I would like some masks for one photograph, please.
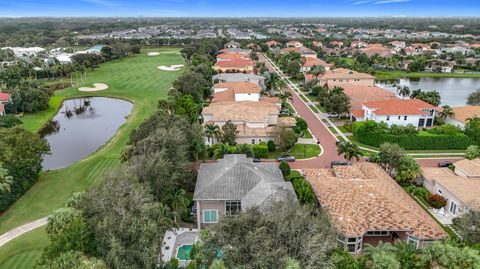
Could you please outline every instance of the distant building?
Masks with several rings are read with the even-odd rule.
[[[235,73],[219,73],[221,74],[217,74],[212,77],[212,83],[229,82],[248,82],[257,84],[261,89],[265,89],[265,77],[253,74]]]
[[[328,84],[328,86],[341,86],[344,84],[348,84],[368,86],[374,86],[375,77],[371,75],[365,73],[361,73],[351,70],[343,68],[336,68],[328,71],[318,77],[320,85]]]
[[[304,46],[301,42],[294,40],[292,41],[290,41],[286,43],[286,47],[288,47],[299,48]]]
[[[236,72],[253,73],[254,71],[255,61],[248,59],[231,59],[233,60],[223,61],[217,61],[214,66],[214,70],[218,72],[232,72],[230,73]]]
[[[0,92],[0,115],[5,115],[5,104],[6,104],[12,101],[10,94],[6,93],[4,93]]]
[[[227,49],[236,48],[240,48],[240,43],[233,41],[229,41],[231,42],[226,43],[224,47]]]
[[[452,109],[454,113],[454,116],[450,117],[447,118],[445,122],[456,126],[463,129],[469,118],[480,117],[480,106],[465,106],[463,107],[453,107]]]
[[[304,72],[308,72],[315,66],[323,66],[326,71],[330,70],[330,68],[334,65],[329,64],[326,62],[320,59],[312,57],[307,57],[306,56],[305,61],[301,67],[301,71]]]

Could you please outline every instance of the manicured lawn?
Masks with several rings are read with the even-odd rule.
[[[42,253],[43,248],[47,246],[49,240],[47,236],[43,227],[34,230],[25,234],[6,244],[0,248],[0,269],[17,269],[34,268],[35,263],[40,257]]]
[[[116,135],[108,142],[93,154],[86,158],[64,169],[57,170],[42,174],[39,181],[0,218],[0,234],[27,222],[49,215],[54,208],[62,207],[73,192],[84,191],[99,181],[100,177],[120,164],[119,159],[120,154],[127,142],[131,131],[136,128],[155,111],[158,99],[166,97],[168,90],[175,79],[180,75],[182,71],[171,72],[157,70],[158,65],[184,64],[183,58],[176,53],[178,49],[150,49],[162,53],[158,56],[148,58],[146,49],[139,55],[103,64],[97,70],[88,72],[85,85],[100,82],[105,83],[110,86],[107,90],[87,93],[78,91],[76,87],[57,91],[55,97],[52,101],[52,108],[44,112],[23,116],[24,127],[32,131],[38,131],[44,123],[54,116],[62,99],[84,96],[110,96],[129,100],[134,103],[132,114],[124,125],[120,127]]]
[[[410,78],[433,77],[445,77],[466,78],[480,78],[480,73],[439,73],[421,72],[417,72],[395,71],[390,71],[378,70],[374,72],[377,79],[393,79],[406,77]]]
[[[309,130],[308,129],[303,132],[303,136],[301,137],[309,139],[313,138],[313,137]]]
[[[290,151],[286,152],[269,152],[268,160],[269,159],[275,159],[280,156],[286,154],[291,155],[296,157],[296,159],[302,159],[311,158],[317,156],[321,153],[321,150],[319,146],[314,144],[295,144]]]

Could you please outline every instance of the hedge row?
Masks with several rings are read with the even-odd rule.
[[[428,135],[394,135],[382,132],[369,132],[365,130],[360,122],[355,122],[353,129],[353,134],[357,141],[366,145],[377,147],[386,142],[395,143],[407,150],[448,150],[465,149],[474,143],[469,137],[462,133],[460,133],[453,135],[434,135],[436,134]]]
[[[253,153],[254,151],[254,156],[260,158],[267,158],[269,153],[267,144],[264,142],[263,142],[259,144],[252,145]]]

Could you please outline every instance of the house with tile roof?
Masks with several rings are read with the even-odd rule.
[[[366,86],[374,86],[375,77],[369,74],[357,72],[349,69],[341,68],[334,68],[336,69],[331,69],[326,72],[318,77],[320,85],[328,84],[328,86],[341,86],[345,84],[361,85]]]
[[[254,83],[258,85],[262,89],[266,89],[265,82],[265,77],[263,76],[253,74],[235,73],[221,73],[213,76],[212,77],[212,83],[214,84],[222,82],[245,82]]]
[[[463,129],[469,118],[480,117],[480,106],[464,106],[462,107],[453,107],[452,110],[454,114],[453,116],[449,117],[444,121],[447,123],[452,124],[458,127]]]
[[[281,46],[283,44],[274,40],[269,40],[271,41],[268,41],[265,43],[269,48]]]
[[[300,42],[295,40],[291,40],[293,41],[290,41],[286,43],[286,47],[288,47],[299,48],[305,46]]]
[[[294,52],[299,53],[302,57],[309,58],[317,58],[317,53],[314,51],[308,48],[304,47],[288,47],[280,50],[280,54],[288,54],[292,52]]]
[[[236,52],[238,53],[222,53],[217,55],[216,57],[217,61],[231,60],[234,59],[249,59],[249,55],[247,54]]]
[[[227,43],[223,46],[227,49],[236,48],[240,48],[240,43],[239,43],[235,41],[231,41]]]
[[[237,72],[252,73],[254,72],[255,61],[248,59],[230,59],[232,60],[221,61],[217,61],[213,67],[215,71],[222,73],[222,72],[226,72],[237,73]]]
[[[315,66],[323,66],[327,72],[329,70],[334,66],[322,60],[315,57],[305,57],[305,62],[302,64],[301,69],[302,72],[308,72]]]
[[[421,100],[417,99],[391,99],[376,101],[363,102],[361,111],[352,111],[351,116],[351,121],[361,121],[372,120],[376,122],[384,122],[391,126],[393,124],[405,126],[411,124],[419,128],[429,127],[433,126],[436,111],[436,107]]]
[[[5,104],[11,102],[11,95],[7,93],[4,93],[0,92],[0,115],[5,115]]]
[[[471,209],[480,210],[480,159],[471,160],[465,159],[454,163],[454,171],[448,168],[442,168],[426,167],[422,169],[423,179],[423,186],[431,193],[438,194],[442,196],[447,200],[447,204],[444,208],[444,217],[452,219]]]
[[[202,163],[199,168],[193,199],[196,205],[198,229],[204,228],[216,223],[223,217],[233,216],[238,213],[252,207],[257,207],[262,211],[266,211],[276,202],[291,199],[296,201],[296,195],[291,183],[284,181],[282,174],[276,163],[254,163],[252,159],[243,154],[228,154],[214,163]]]
[[[393,99],[397,98],[393,92],[384,89],[376,86],[370,86],[347,84],[343,84],[341,87],[344,93],[349,97],[350,101],[350,110],[360,110],[363,116],[362,106],[364,102],[379,101]],[[335,87],[329,85],[330,90]]]
[[[380,241],[387,242],[393,242],[401,240],[420,248],[437,240],[444,240],[448,235],[423,208],[414,201],[409,194],[402,189],[379,165],[371,163],[357,163],[350,166],[335,166],[331,169],[303,169],[302,172],[314,190],[321,207],[325,209],[330,216],[331,220],[340,233],[337,240],[347,251],[353,254],[360,253],[364,244],[377,245]]]

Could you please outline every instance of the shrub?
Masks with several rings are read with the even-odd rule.
[[[193,221],[192,216],[190,214],[189,210],[183,210],[181,217],[182,221],[186,222],[187,223],[192,223]]]
[[[314,192],[311,186],[303,177],[298,177],[300,178],[294,178],[292,184],[298,199],[301,204],[312,204],[316,203],[316,197]]]
[[[480,148],[478,146],[474,145],[471,145],[467,147],[465,154],[465,158],[469,159],[470,160],[476,159],[476,158],[480,157]]]
[[[276,145],[274,141],[271,140],[267,142],[268,151],[270,152],[274,152],[276,149]]]
[[[385,142],[394,143],[407,150],[439,150],[464,149],[473,144],[472,140],[463,133],[459,133],[451,135],[443,134],[434,134],[430,132],[420,132],[414,135],[408,134],[392,134],[392,130],[383,123],[378,123],[371,121],[364,122],[355,122],[352,129],[354,135],[358,142],[371,146],[378,147]],[[398,133],[398,127],[394,127],[395,130],[393,132]]]
[[[0,128],[9,128],[13,127],[22,123],[20,119],[13,115],[7,115],[3,116],[0,116]]]
[[[438,194],[429,194],[427,200],[430,205],[434,208],[438,209],[443,207],[446,206],[447,202],[445,198],[442,196]]]
[[[281,171],[283,176],[285,177],[289,175],[290,175],[291,171],[291,169],[288,163],[284,161],[282,161],[279,166],[279,168]]]
[[[308,125],[306,121],[302,118],[298,117],[296,119],[296,128],[301,131],[304,131],[308,129]]]
[[[419,198],[424,201],[427,201],[428,195],[430,194],[428,190],[427,189],[423,187],[418,187],[413,185],[409,185],[411,186],[406,187],[406,191],[413,195],[414,196]]]
[[[252,145],[253,153],[254,153],[254,157],[263,158],[267,158],[269,150],[267,144],[264,142],[259,143],[261,144],[256,145]]]

